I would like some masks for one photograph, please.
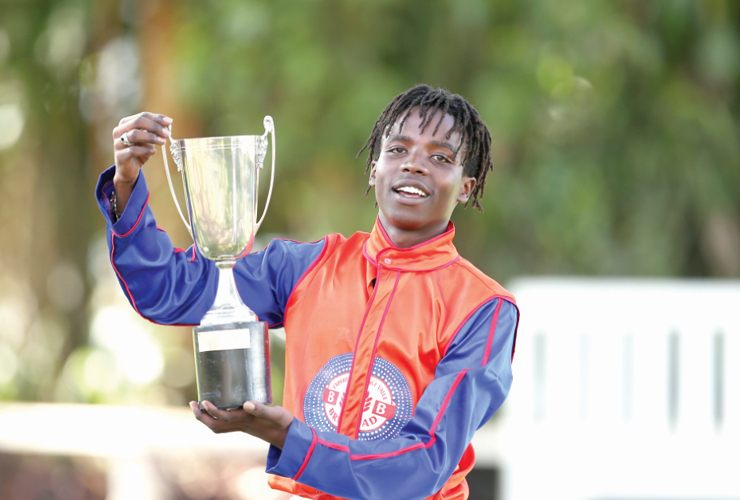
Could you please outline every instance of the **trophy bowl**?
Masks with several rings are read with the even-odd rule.
[[[175,204],[199,251],[206,258],[214,261],[219,273],[217,292],[214,303],[193,331],[199,403],[207,399],[220,408],[237,408],[248,400],[271,404],[272,397],[268,324],[260,321],[257,316],[242,300],[238,293],[232,270],[237,259],[248,254],[268,208],[273,186],[275,162],[275,136],[273,119],[267,115],[264,120],[265,131],[264,135],[251,135],[171,140],[170,151],[183,177],[188,221],[184,217],[174,192],[165,151],[165,169]],[[256,220],[259,176],[267,150],[267,134],[272,136],[272,168],[270,186],[262,218]]]

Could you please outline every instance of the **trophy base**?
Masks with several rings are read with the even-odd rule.
[[[272,396],[269,339],[268,326],[266,322],[234,322],[225,324],[193,327],[194,347],[199,405],[206,400],[211,402],[220,409],[229,409],[241,407],[246,401],[255,401],[270,405],[273,401]]]

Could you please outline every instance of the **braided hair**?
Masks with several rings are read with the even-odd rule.
[[[442,89],[434,89],[422,83],[396,96],[378,118],[366,143],[357,156],[368,150],[366,173],[371,168],[372,162],[378,160],[383,140],[389,136],[394,125],[398,121],[399,133],[402,129],[413,108],[419,108],[419,115],[422,121],[420,130],[422,134],[439,110],[440,114],[432,135],[436,134],[446,114],[454,118],[455,124],[446,134],[448,140],[454,132],[459,132],[461,136],[460,147],[454,152],[455,158],[462,148],[465,154],[461,160],[464,175],[475,178],[476,183],[471,194],[472,206],[483,212],[479,199],[483,197],[488,172],[493,170],[491,155],[491,138],[489,130],[480,118],[478,112],[462,97]]]

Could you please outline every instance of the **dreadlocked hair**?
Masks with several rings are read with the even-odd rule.
[[[423,119],[419,129],[423,133],[436,115],[440,112],[432,135],[436,134],[446,114],[452,116],[455,121],[454,126],[445,134],[448,140],[454,132],[459,132],[461,136],[460,144],[454,154],[454,158],[462,148],[464,154],[461,160],[464,175],[475,178],[476,182],[468,202],[472,201],[472,206],[483,212],[479,201],[483,196],[488,172],[493,170],[491,155],[491,138],[489,130],[480,118],[478,112],[462,97],[442,89],[434,89],[427,85],[422,84],[396,96],[378,118],[364,147],[358,154],[358,158],[367,148],[368,154],[365,173],[369,171],[373,162],[379,158],[383,140],[389,136],[394,125],[398,121],[399,133],[414,108],[419,108],[419,117]]]

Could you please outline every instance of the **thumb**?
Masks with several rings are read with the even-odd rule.
[[[265,417],[269,418],[268,412],[269,408],[262,403],[254,401],[248,401],[244,403],[243,408],[246,412],[254,416],[261,417]]]
[[[243,405],[243,409],[248,413],[256,417],[273,421],[285,426],[290,425],[293,419],[293,414],[280,406],[268,406],[259,402],[248,401]]]

